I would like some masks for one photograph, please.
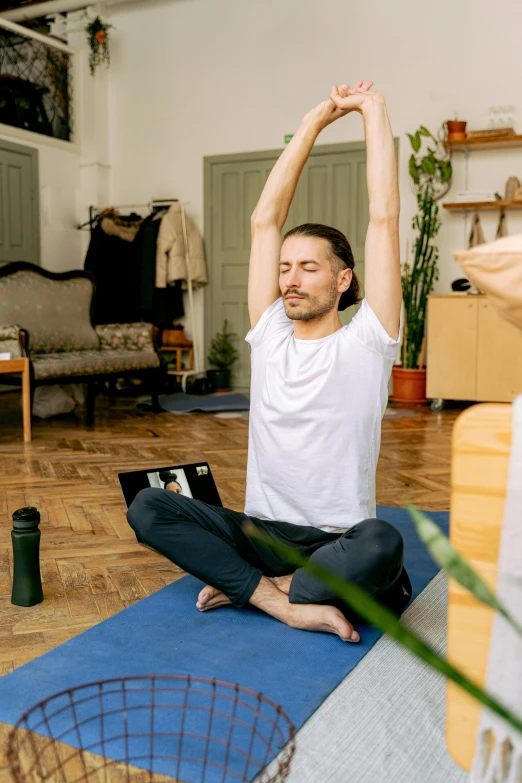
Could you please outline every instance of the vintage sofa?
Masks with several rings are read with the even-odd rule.
[[[94,413],[96,380],[114,380],[123,376],[140,376],[149,379],[154,408],[158,410],[157,396],[162,375],[155,343],[158,331],[152,324],[144,323],[102,325],[93,327],[91,318],[95,293],[94,277],[85,271],[54,273],[27,262],[12,262],[0,268],[0,352],[9,352],[13,358],[26,357],[30,359],[31,397],[39,384],[87,383],[86,418],[88,424],[94,424]],[[20,384],[20,376],[2,375],[2,382]]]

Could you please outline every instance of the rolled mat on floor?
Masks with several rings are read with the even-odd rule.
[[[159,405],[165,411],[177,414],[197,412],[247,411],[250,409],[250,402],[248,398],[241,394],[237,393],[229,393],[199,396],[191,395],[180,392],[168,395],[159,395]],[[137,404],[139,408],[145,410],[152,408],[152,403],[148,401]]]
[[[115,677],[160,674],[187,674],[235,683],[261,693],[282,707],[298,730],[381,637],[381,632],[373,626],[358,626],[361,640],[358,644],[346,643],[336,636],[293,629],[254,608],[226,608],[200,613],[194,606],[203,582],[187,575],[0,679],[0,721],[13,725],[25,711],[37,702],[70,687]],[[405,543],[405,564],[413,586],[412,600],[419,595],[439,570],[420,541],[406,509],[378,506],[378,515],[400,529]],[[100,727],[87,723],[79,728],[81,743],[88,745],[96,741]],[[143,761],[141,767],[168,775],[172,770],[167,761],[159,757],[153,762]],[[116,759],[126,758],[122,740],[106,750],[104,755]],[[448,512],[435,512],[429,514],[447,535]],[[181,776],[184,780],[199,780],[189,763]],[[214,774],[210,769],[205,781],[223,781],[222,772],[217,767]],[[80,747],[78,736],[69,732],[67,743]],[[207,731],[208,715],[201,714],[201,732]],[[129,743],[139,742],[139,738],[130,737]]]

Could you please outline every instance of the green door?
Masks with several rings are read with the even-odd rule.
[[[298,220],[292,225],[307,222],[321,223],[332,226],[343,232],[350,242],[355,262],[355,271],[362,284],[364,277],[364,246],[369,217],[369,209],[366,180],[366,153],[363,145],[357,143],[331,146],[349,148],[331,151],[330,145],[315,148],[303,171],[296,196],[299,202]],[[348,323],[355,313],[357,308],[351,308],[340,316],[343,323]]]
[[[25,261],[38,264],[40,256],[38,196],[38,153],[35,149],[0,140],[0,265],[13,261]]]
[[[224,319],[228,321],[229,329],[238,335],[234,339],[240,358],[234,369],[233,383],[236,388],[248,388],[250,383],[250,351],[243,339],[250,328],[247,303],[248,268],[250,247],[250,218],[272,167],[279,156],[280,150],[205,158],[205,234],[209,281],[207,288],[205,306],[205,344],[207,353],[210,339],[222,328]],[[366,155],[364,142],[315,146],[303,172],[283,231],[305,222],[318,222],[333,226],[345,233],[352,247],[356,264],[356,271],[362,283],[364,272],[364,245],[369,216],[366,180]],[[354,314],[353,308],[340,318],[346,324]]]

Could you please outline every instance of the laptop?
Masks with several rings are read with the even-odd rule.
[[[205,462],[197,462],[189,464],[165,466],[143,470],[118,473],[118,478],[123,496],[128,509],[140,490],[150,487],[154,487],[176,492],[212,505],[223,507],[209,464]]]

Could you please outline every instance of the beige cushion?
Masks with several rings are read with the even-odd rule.
[[[99,339],[90,321],[90,308],[93,291],[92,282],[86,278],[75,278],[68,280],[52,280],[30,270],[21,270],[0,279],[0,324],[18,324],[29,332],[29,351],[31,355],[46,353],[64,352],[99,348]]]
[[[0,353],[9,353],[12,359],[22,357],[22,346],[20,336],[20,326],[16,324],[12,324],[8,325],[0,325]]]
[[[469,280],[480,290],[487,294],[491,303],[503,318],[522,329],[522,234],[504,237],[491,243],[479,245],[468,250],[453,251],[454,258],[461,266]]]

